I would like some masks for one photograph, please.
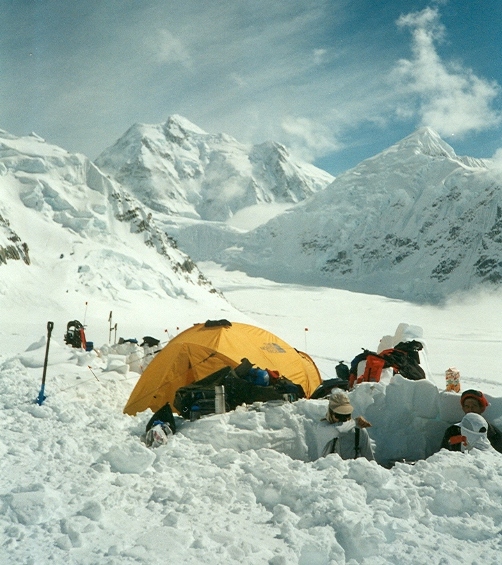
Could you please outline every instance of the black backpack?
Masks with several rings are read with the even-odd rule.
[[[336,374],[338,378],[344,381],[349,381],[350,374],[350,370],[348,366],[342,361],[340,361],[338,365],[335,368]]]
[[[82,338],[84,327],[78,320],[74,320],[67,323],[67,330],[64,336],[64,340],[67,345],[72,345],[72,347],[77,348],[82,347]]]
[[[204,415],[215,413],[215,387],[221,385],[225,386],[225,410],[233,410],[241,404],[251,404],[258,401],[266,402],[272,400],[283,400],[294,401],[305,396],[303,388],[284,377],[277,378],[270,376],[270,386],[255,385],[244,378],[253,366],[248,359],[243,358],[239,366],[233,370],[229,365],[202,379],[180,388],[175,392],[174,406],[181,416],[188,420],[195,405],[199,414]]]
[[[176,391],[174,399],[174,407],[184,419],[190,419],[193,406],[197,406],[200,415],[207,415],[215,412],[215,387],[221,385],[225,385],[226,378],[232,371],[231,367],[227,366],[204,378],[189,385],[180,388]],[[230,409],[226,393],[226,410]]]
[[[348,390],[348,381],[337,377],[330,379],[324,380],[313,392],[310,397],[312,399],[320,399],[325,398],[330,396],[334,388],[338,388],[344,390]]]
[[[154,425],[158,423],[167,424],[171,430],[174,435],[176,432],[176,425],[173,413],[169,402],[153,414],[146,426],[146,432],[148,432]]]

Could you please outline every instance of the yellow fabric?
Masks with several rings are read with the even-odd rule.
[[[175,392],[181,387],[202,379],[225,366],[237,367],[245,357],[258,368],[275,370],[295,383],[301,385],[308,399],[321,382],[320,374],[312,359],[305,353],[298,351],[273,334],[255,326],[233,322],[231,326],[223,326],[207,327],[203,324],[197,324],[181,333],[170,341],[154,358],[145,370],[135,386],[123,411],[128,414],[132,415],[150,408],[154,413],[168,402],[173,406]]]

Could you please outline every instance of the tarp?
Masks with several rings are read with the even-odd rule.
[[[313,360],[305,353],[297,350],[275,335],[259,327],[241,323],[214,325],[199,323],[184,331],[174,338],[158,353],[144,371],[133,390],[123,412],[132,415],[150,408],[155,412],[168,402],[172,405],[176,391],[181,387],[201,379],[226,366],[237,367],[245,357],[257,367],[277,371],[281,375],[302,386],[307,399],[322,381],[318,370]]]

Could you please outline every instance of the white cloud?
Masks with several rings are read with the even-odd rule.
[[[295,154],[308,161],[313,160],[316,156],[326,154],[327,152],[339,150],[342,146],[336,139],[331,125],[322,124],[314,120],[303,117],[294,117],[288,116],[282,120],[281,127],[290,140],[289,145]]]
[[[492,106],[496,98],[500,93],[500,87],[496,82],[477,77],[472,70],[455,63],[442,61],[435,46],[444,38],[446,28],[440,23],[438,9],[429,7],[420,12],[411,13],[400,17],[397,22],[398,27],[411,29],[413,40],[412,46],[413,58],[400,61],[392,75],[406,95],[415,95],[411,103],[400,106],[397,112],[401,115],[409,115],[410,111],[418,112],[422,125],[431,126],[441,134],[454,134],[461,135],[469,132],[483,130],[498,125],[501,121],[501,113]]]
[[[492,157],[492,162],[494,166],[498,169],[502,170],[502,148],[498,148]]]
[[[188,68],[191,66],[191,57],[189,51],[185,46],[182,41],[166,29],[161,29],[154,35],[153,39],[147,40],[147,45],[155,55],[158,62],[162,64],[167,63],[179,63]]]

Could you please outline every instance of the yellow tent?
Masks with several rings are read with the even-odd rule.
[[[219,322],[207,322],[203,324],[197,324],[181,333],[170,341],[154,358],[146,368],[133,390],[123,412],[132,415],[150,408],[155,412],[168,402],[173,406],[175,393],[181,387],[202,379],[226,366],[237,367],[245,357],[255,366],[264,369],[275,370],[295,383],[301,385],[308,399],[322,381],[318,370],[312,359],[305,353],[298,351],[270,332],[254,326],[241,323],[231,323],[223,320]]]

